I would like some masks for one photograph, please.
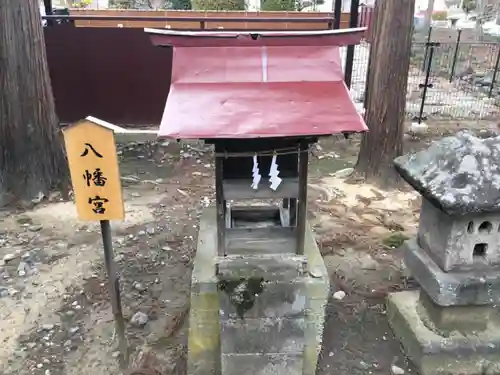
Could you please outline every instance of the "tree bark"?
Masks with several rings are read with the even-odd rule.
[[[372,68],[374,58],[378,44],[374,42],[374,38],[376,34],[377,24],[377,20],[381,18],[377,15],[379,14],[380,7],[375,6],[372,16],[373,17],[371,27],[368,31],[368,38],[367,38],[370,43],[370,47],[368,65],[366,77],[365,87],[364,102],[364,107],[366,111],[369,98],[370,86],[370,73],[373,69]]]
[[[372,50],[370,56],[369,72],[365,117],[369,132],[364,135],[355,171],[368,181],[372,180],[383,186],[395,185],[399,180],[398,176],[393,167],[392,162],[394,158],[402,154],[406,97],[412,38],[413,22],[413,12],[416,0],[385,0],[376,2],[375,17],[372,42]]]
[[[55,108],[47,62],[43,31],[38,0],[0,0],[0,204],[4,204],[12,198],[31,199],[41,192],[46,195],[53,188],[57,188],[68,182],[68,174],[63,143]]]

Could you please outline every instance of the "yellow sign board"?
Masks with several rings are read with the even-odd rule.
[[[124,209],[118,161],[114,136],[113,125],[93,118],[88,118],[70,126],[63,131],[78,216],[82,220],[92,221],[109,220],[120,220],[124,218]]]

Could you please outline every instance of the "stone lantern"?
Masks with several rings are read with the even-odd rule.
[[[500,137],[481,139],[466,131],[436,141],[426,150],[400,157],[395,160],[395,166],[404,179],[423,196],[417,237],[404,243],[404,259],[410,273],[421,286],[421,291],[404,291],[391,294],[388,299],[388,312],[390,324],[408,356],[419,368],[422,375],[447,374],[500,374],[500,322],[497,305],[500,301]]]

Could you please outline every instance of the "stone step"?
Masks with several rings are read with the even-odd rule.
[[[219,282],[219,298],[220,308],[219,308],[221,319],[254,318],[280,317],[284,318],[297,317],[302,317],[306,314],[308,294],[307,295],[306,282],[307,278],[298,278],[288,281],[280,281],[264,282],[253,285],[241,281],[240,283],[226,284]]]
[[[276,280],[288,280],[303,276],[307,273],[307,257],[287,254],[261,254],[259,255],[234,255],[216,258],[216,273],[219,280],[236,280],[254,278],[262,278],[267,281]]]
[[[277,318],[263,318],[259,319],[236,319],[226,320],[224,319],[220,321],[221,333],[221,350],[222,354],[274,353],[299,353],[303,352],[305,341],[306,322],[304,318],[299,319]]]
[[[302,375],[303,367],[303,358],[302,354],[288,354],[223,354],[221,357],[221,375],[233,375],[237,374],[254,375]]]

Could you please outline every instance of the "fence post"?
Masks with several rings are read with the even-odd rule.
[[[340,29],[341,18],[342,10],[342,0],[335,0],[334,9],[334,29]]]
[[[348,88],[352,87],[351,86],[352,78],[353,62],[354,58],[355,46],[350,44],[347,48],[345,68],[345,73],[344,80]],[[358,26],[359,6],[359,0],[351,0],[350,18],[349,25],[350,28],[354,28]]]
[[[429,83],[432,63],[434,52],[434,48],[440,45],[440,43],[434,42],[430,42],[426,44],[427,49],[429,47],[428,62],[426,65],[426,75],[424,84],[419,84],[419,88],[423,88],[422,99],[419,114],[417,120],[418,124],[422,123],[426,96],[428,88],[432,88],[433,84]]]
[[[451,83],[455,74],[456,65],[456,61],[458,56],[459,47],[461,38],[462,29],[459,29],[458,31],[456,43],[453,60],[450,75],[449,82]]]
[[[432,31],[432,25],[429,29],[426,42],[426,47],[425,51],[423,64],[422,69],[422,71],[426,71],[426,63],[428,55],[428,49],[431,37]]]
[[[489,91],[488,97],[491,98],[492,96],[494,86],[499,66],[500,60],[500,45],[498,45],[498,49],[496,61],[491,84]]]

